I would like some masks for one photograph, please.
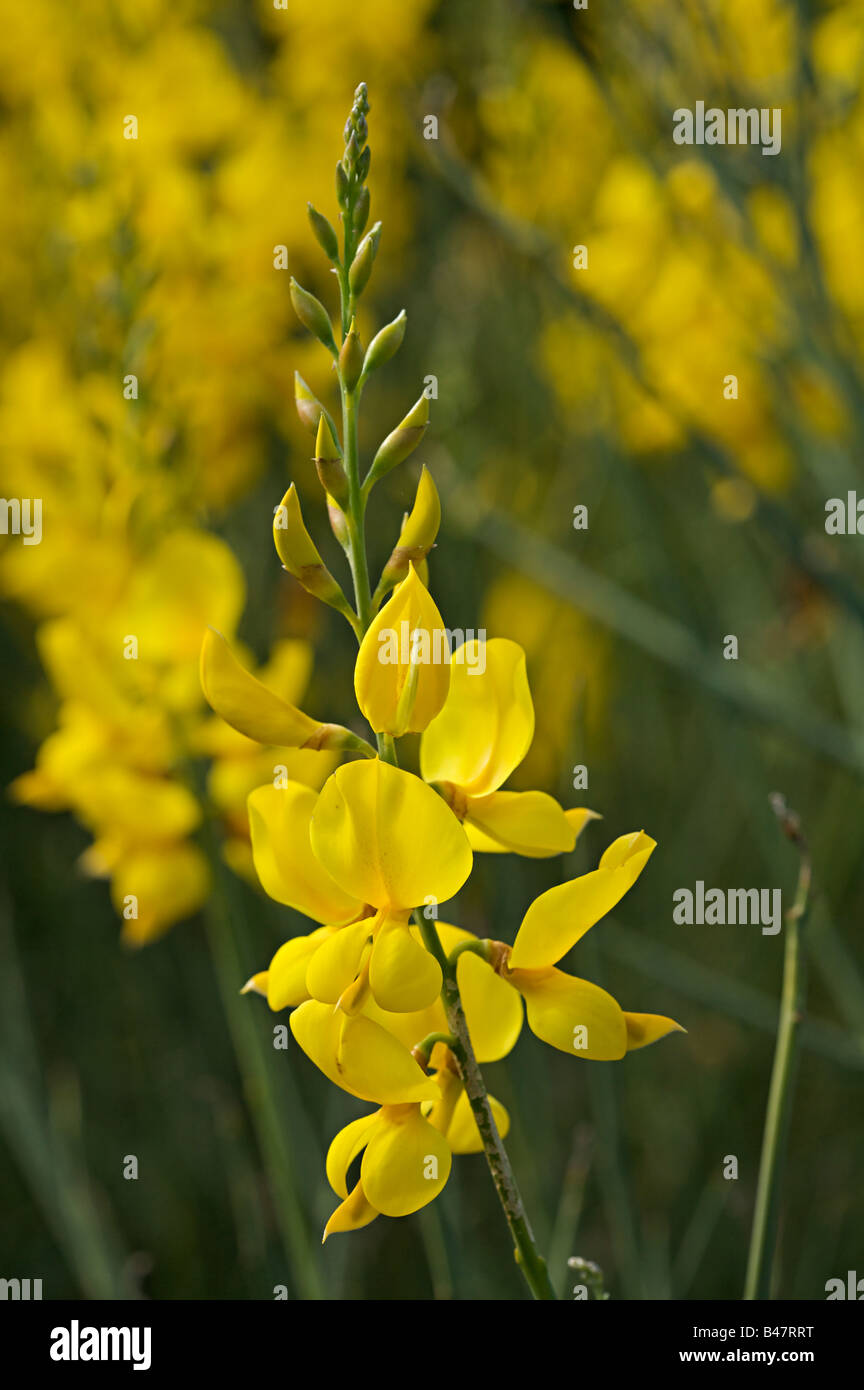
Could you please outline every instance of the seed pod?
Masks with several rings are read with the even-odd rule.
[[[424,393],[394,431],[390,433],[382,443],[377,451],[368,475],[367,482],[371,483],[383,476],[409,456],[418,445],[428,425],[429,417],[429,402]]]
[[[295,404],[299,418],[306,429],[313,435],[317,433],[319,421],[323,413],[323,407],[298,372],[295,371]]]
[[[352,296],[356,298],[363,292],[371,274],[380,239],[382,224],[378,221],[363,239],[358,248],[349,270],[349,283]]]
[[[332,262],[338,263],[339,258],[338,241],[336,233],[329,220],[315,209],[310,201],[307,205],[308,217],[314,233],[318,241],[325,253]]]
[[[329,424],[326,414],[321,414],[317,434],[314,459],[316,470],[325,492],[344,505],[348,502],[349,490],[348,480],[341,461],[341,452]]]
[[[297,283],[292,276],[290,283],[290,292],[293,305],[299,319],[319,341],[335,355],[337,351],[330,320],[325,308],[317,298]]]
[[[363,369],[364,353],[359,336],[356,331],[353,319],[349,331],[344,340],[339,356],[339,365],[344,385],[348,391],[354,391]]]
[[[369,345],[364,362],[363,375],[365,377],[389,360],[398,350],[404,338],[407,321],[406,312],[402,310],[399,315],[376,334]]]

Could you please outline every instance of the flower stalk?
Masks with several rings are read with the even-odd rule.
[[[801,857],[795,899],[786,919],[783,979],[777,1037],[768,1098],[744,1294],[747,1301],[770,1299],[776,1246],[782,1173],[786,1152],[800,1024],[804,1015],[806,988],[802,946],[802,935],[809,909],[812,871],[810,853],[797,816],[788,806],[781,795],[775,794],[770,800],[784,833],[796,846]]]

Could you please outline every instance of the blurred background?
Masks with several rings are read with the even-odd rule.
[[[864,1259],[864,962],[861,949],[864,738],[864,541],[825,533],[825,502],[860,486],[864,410],[863,5],[857,0],[621,0],[613,9],[540,0],[334,0],[326,5],[146,0],[0,3],[0,427],[4,498],[42,499],[42,543],[0,536],[3,868],[0,883],[0,1275],[43,1279],[43,1297],[272,1298],[514,1298],[525,1296],[482,1156],[458,1160],[444,1196],[421,1215],[318,1243],[333,1205],[322,1162],[333,1133],[359,1111],[294,1048],[273,1051],[274,1015],[236,991],[303,922],[251,884],[243,801],[274,765],[206,717],[196,681],[201,629],[212,622],[316,716],[352,723],[352,635],[283,574],[269,540],[272,510],[292,479],[325,559],[344,577],[292,395],[295,368],[329,405],[335,383],[288,303],[289,274],[334,305],[334,288],[305,218],[308,199],[335,221],[333,174],[355,85],[369,84],[372,212],[385,226],[360,336],[408,309],[404,349],[365,393],[362,447],[368,456],[434,376],[431,427],[419,452],[375,492],[369,523],[372,570],[387,558],[424,462],[440,489],[444,515],[430,580],[445,622],[523,643],[538,716],[536,744],[511,786],[535,786],[602,814],[563,861],[483,857],[447,918],[509,941],[534,895],[591,866],[615,836],[643,826],[660,844],[637,888],[572,954],[567,967],[606,986],[629,1009],[672,1014],[689,1032],[616,1064],[574,1063],[529,1035],[486,1079],[512,1113],[510,1155],[558,1288],[567,1293],[569,1255],[598,1261],[613,1298],[740,1298],[782,971],[782,933],[672,923],[677,887],[781,887],[789,905],[799,865],[768,804],[779,789],[801,816],[813,852],[815,892],[808,932],[809,997],[786,1169],[776,1293],[811,1300]],[[672,143],[672,110],[706,106],[782,108],[782,151]],[[314,782],[329,770],[296,754],[291,774]],[[137,920],[122,916],[129,892],[147,902]],[[201,788],[220,814],[202,824]]]

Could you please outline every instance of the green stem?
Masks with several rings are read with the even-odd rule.
[[[811,877],[811,863],[808,849],[796,817],[787,808],[781,797],[775,797],[772,803],[787,835],[798,846],[801,857],[795,900],[786,920],[783,980],[777,1037],[767,1107],[744,1294],[745,1300],[770,1299],[776,1245],[782,1170],[786,1152],[799,1028],[803,1015],[805,999],[805,980],[801,939],[809,904]]]

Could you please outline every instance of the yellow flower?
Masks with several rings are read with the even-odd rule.
[[[343,1200],[327,1222],[323,1239],[334,1233],[354,1230],[366,1225],[381,1214],[396,1218],[410,1214],[431,1202],[445,1186],[451,1169],[451,1148],[442,1133],[423,1117],[419,1103],[384,1106],[374,1114],[355,1120],[336,1135],[327,1154],[327,1176],[333,1189]],[[362,1151],[363,1155],[358,1183],[349,1194],[346,1179],[349,1168]]]
[[[446,631],[437,607],[411,564],[407,575],[374,619],[363,638],[355,666],[355,692],[359,706],[374,731],[398,737],[406,733],[423,731],[440,711],[446,700],[450,682],[450,654]]]
[[[494,948],[496,969],[524,998],[529,1026],[538,1037],[559,1050],[587,1059],[614,1060],[673,1031],[684,1031],[679,1024],[664,1016],[626,1013],[612,996],[598,986],[555,969],[555,965],[586,932],[619,901],[637,879],[656,844],[642,831],[620,837],[603,854],[598,869],[541,894],[527,911],[512,948],[498,942]]]
[[[453,653],[449,694],[444,707],[422,734],[420,762],[424,779],[438,787],[463,823],[473,850],[488,852],[515,852],[533,858],[571,851],[579,833],[594,813],[584,808],[564,811],[555,799],[542,791],[504,792],[498,790],[527,754],[534,735],[535,715],[528,683],[524,651],[516,642],[502,639],[466,642]]]

